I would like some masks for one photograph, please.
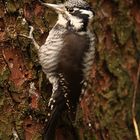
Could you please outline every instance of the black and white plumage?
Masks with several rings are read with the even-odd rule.
[[[40,47],[38,52],[39,58],[40,63],[44,72],[52,85],[52,94],[48,105],[51,111],[48,114],[47,123],[45,131],[45,140],[50,140],[50,138],[54,133],[56,127],[57,121],[63,111],[67,111],[71,112],[73,108],[75,108],[81,94],[83,94],[87,85],[86,81],[88,81],[92,67],[94,57],[95,49],[95,39],[94,34],[90,32],[89,28],[88,28],[92,20],[93,16],[93,12],[87,2],[82,0],[69,0],[62,4],[57,5],[55,4],[41,3],[55,10],[58,14],[58,19],[55,25],[51,30],[44,44]],[[34,42],[35,43],[34,39],[32,38]]]

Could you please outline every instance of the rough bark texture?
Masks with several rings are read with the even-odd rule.
[[[132,112],[131,114],[134,90],[138,85],[136,103],[136,117],[138,125],[140,126],[140,83],[136,81],[140,59],[140,4],[139,0],[89,0],[96,14],[93,23],[93,31],[97,34],[96,54],[92,73],[90,79],[92,85],[87,92],[87,96],[82,100],[81,105],[78,106],[75,125],[79,134],[80,140],[136,140],[135,132],[132,121]],[[45,116],[47,114],[47,110],[46,106],[50,92],[51,87],[44,75],[38,62],[37,53],[30,39],[22,36],[23,34],[28,36],[30,24],[35,28],[34,34],[35,38],[40,45],[44,43],[49,31],[54,24],[57,16],[54,12],[47,9],[42,6],[35,0],[0,0],[0,140],[22,139],[31,140],[40,140],[43,131]],[[72,139],[69,133],[69,124],[67,127],[68,132],[66,133],[63,128],[57,130],[56,134],[57,140],[68,140]],[[54,3],[62,1],[58,0],[46,0],[46,2]],[[86,123],[90,121],[91,127]],[[65,134],[68,138],[64,138]]]

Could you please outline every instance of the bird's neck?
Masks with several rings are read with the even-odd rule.
[[[67,21],[68,22],[60,13],[58,16],[58,20],[56,24],[57,25],[58,24],[64,27],[65,29],[67,25]]]
[[[75,31],[79,31],[83,28],[83,24],[82,20],[73,16],[70,17],[70,19],[65,19],[61,14],[59,15],[58,16],[58,20],[56,24],[57,25],[58,24],[62,26],[67,29],[69,29]]]

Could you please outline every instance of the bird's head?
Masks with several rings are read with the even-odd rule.
[[[66,27],[67,28],[78,31],[86,31],[89,24],[92,20],[92,18],[94,14],[89,5],[86,1],[80,0],[69,0],[67,1],[63,4],[55,4],[43,3],[43,5],[44,5],[51,8],[55,10],[58,15],[58,19],[57,23],[62,25]]]

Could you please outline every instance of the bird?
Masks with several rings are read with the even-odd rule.
[[[46,122],[46,126],[44,132],[44,140],[50,140],[52,136],[55,132],[58,123],[58,119],[64,111],[71,113],[74,109],[75,111],[80,97],[84,95],[88,84],[89,79],[92,69],[94,60],[96,44],[95,41],[95,34],[91,30],[91,25],[93,18],[95,14],[93,10],[87,2],[83,0],[68,0],[63,3],[59,4],[53,4],[47,3],[40,1],[41,4],[50,8],[56,12],[58,16],[56,23],[52,28],[49,33],[43,45],[39,46],[34,39],[32,34],[33,28],[30,33],[30,37],[33,41],[36,46],[37,46],[38,50],[39,63],[41,64],[43,72],[45,73],[47,78],[52,85],[52,93],[48,103],[49,113],[48,111]]]

